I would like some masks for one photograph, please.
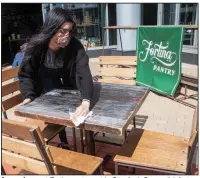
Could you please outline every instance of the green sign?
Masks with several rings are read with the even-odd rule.
[[[149,87],[153,90],[159,93],[164,94],[174,95],[177,87],[179,84],[181,76],[181,58],[180,58],[182,51],[183,34],[184,30],[183,27],[166,26],[168,27],[139,27],[137,31],[137,58],[138,56],[136,79],[136,84]]]

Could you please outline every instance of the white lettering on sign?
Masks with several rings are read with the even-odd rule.
[[[174,70],[164,67],[156,65],[153,66],[153,71],[156,71],[161,73],[165,73],[165,74],[173,76],[175,74],[175,70]]]
[[[160,44],[153,43],[153,41],[151,41],[143,40],[142,43],[145,47],[147,44],[147,48],[146,46],[145,51],[141,51],[139,54],[139,57],[140,61],[144,62],[148,59],[147,58],[149,54],[151,57],[151,63],[155,63],[155,59],[156,60],[164,66],[153,65],[153,70],[163,73],[167,74],[168,75],[172,75],[172,77],[175,73],[175,70],[169,69],[169,67],[172,67],[176,62],[176,60],[177,56],[175,52],[168,50],[169,45],[168,41],[166,45],[163,45],[163,44],[161,41]]]

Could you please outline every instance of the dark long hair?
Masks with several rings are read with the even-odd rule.
[[[73,24],[73,31],[76,27],[76,24],[73,18],[72,13],[68,10],[57,7],[48,12],[48,13],[46,16],[45,21],[42,27],[41,28],[40,32],[32,37],[28,44],[25,52],[25,56],[29,57],[39,54],[42,50],[47,49],[50,40],[62,25],[63,23],[68,22],[72,22]]]

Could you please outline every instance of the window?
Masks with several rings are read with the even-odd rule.
[[[198,9],[198,4],[196,3],[184,3],[178,4],[167,3],[160,5],[158,11],[161,12],[159,17],[158,15],[158,24],[169,25],[197,25],[198,17],[198,12],[197,7]],[[185,51],[187,47],[188,52],[191,51],[192,47],[194,50],[196,46],[197,48],[197,32],[199,31],[195,30],[187,29],[184,33],[184,39],[183,43]]]
[[[185,4],[185,3],[180,5],[180,11],[179,24],[182,25],[193,25],[195,24],[196,16],[197,4],[191,3]],[[185,30],[184,36],[184,40],[183,44],[186,45],[193,45],[194,39],[194,34],[195,32],[196,31],[188,29],[190,30]]]
[[[176,4],[171,4],[167,3],[169,4],[164,4],[163,7],[163,13],[164,11],[163,15],[162,24],[167,25],[175,25],[175,16],[176,8]]]
[[[64,4],[64,8],[71,9],[77,24],[77,37],[81,40],[88,40],[88,47],[93,47],[102,46],[102,27],[103,27],[105,22],[104,22],[103,11],[106,8],[102,8],[104,4]]]
[[[102,46],[103,34],[102,29],[105,25],[105,4],[88,4],[90,3],[84,4],[75,3],[73,4],[58,4],[54,3],[52,4],[43,4],[43,17],[45,17],[46,13],[55,6],[65,8],[71,10],[77,24],[76,36],[81,40],[88,40],[89,44],[88,43],[88,47],[93,47]]]
[[[50,8],[50,4],[42,4],[42,9],[43,19],[43,23],[45,21],[45,17],[48,12],[49,12]]]
[[[141,24],[144,25],[157,25],[157,18],[158,4],[156,3],[144,3],[144,5],[143,3],[141,7],[142,9],[142,15],[143,13],[141,20],[142,20]]]
[[[108,3],[108,26],[116,26],[116,3]],[[117,30],[109,30],[109,45],[117,45]]]

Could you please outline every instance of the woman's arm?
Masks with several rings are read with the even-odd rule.
[[[84,100],[88,100],[90,101],[92,97],[93,89],[93,82],[92,77],[89,66],[89,58],[87,54],[85,52],[84,48],[80,48],[77,55],[76,62],[76,72],[78,79],[80,82],[80,88],[83,101]]]
[[[36,61],[34,61],[34,58],[32,58],[24,57],[22,64],[20,65],[20,69],[18,75],[20,83],[20,90],[24,98],[25,99],[30,98],[28,99],[34,100],[34,99],[36,96],[36,90],[35,92],[36,85],[35,87],[36,83],[37,74],[38,70],[36,66]]]

